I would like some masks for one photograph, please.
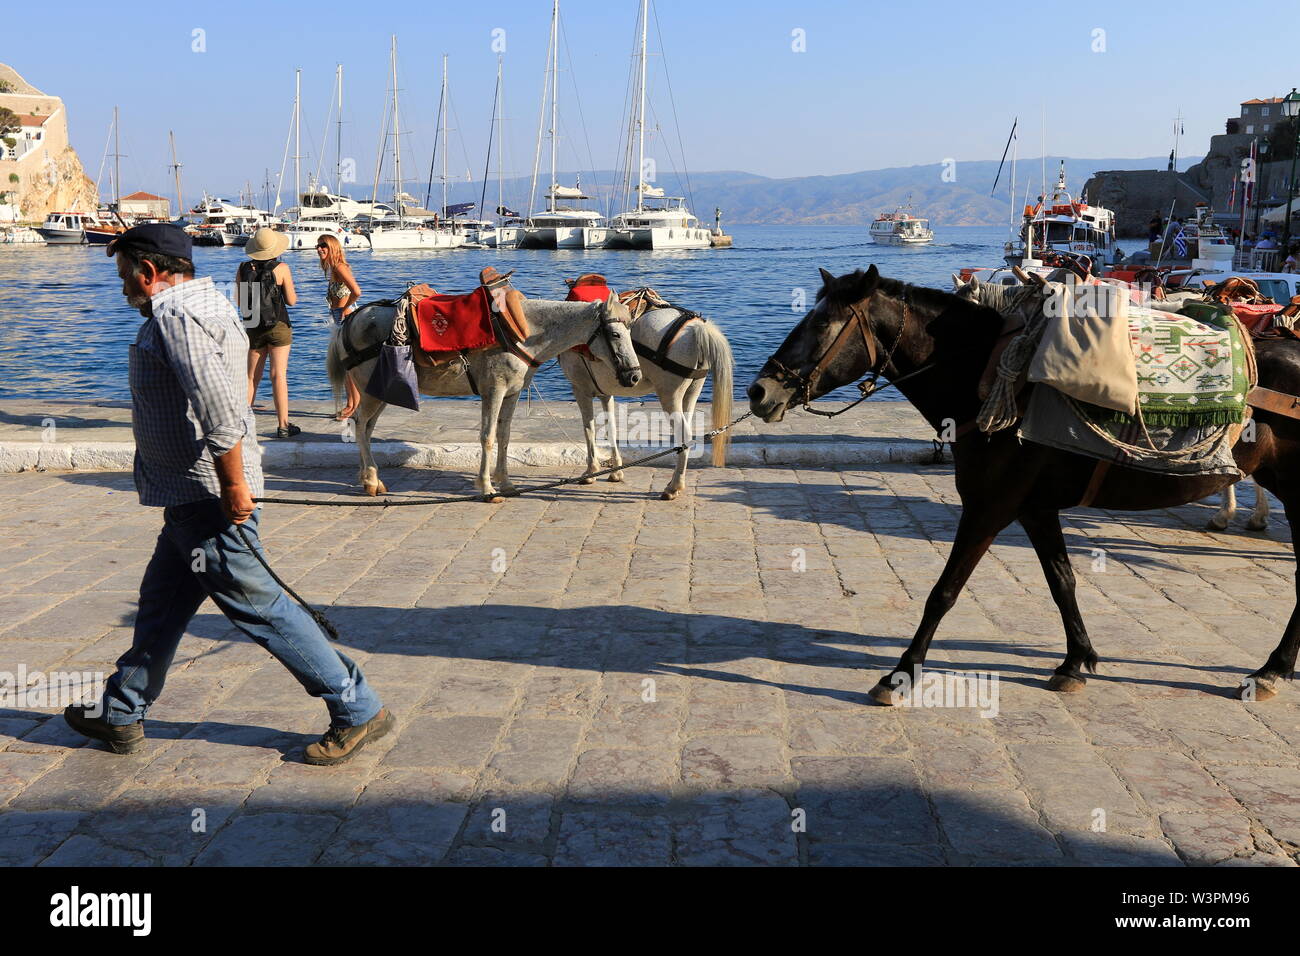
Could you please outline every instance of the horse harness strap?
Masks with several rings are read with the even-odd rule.
[[[522,360],[535,370],[542,364],[526,350],[522,346],[499,312],[493,307],[489,313],[490,322],[499,343],[504,349]]]
[[[1291,418],[1300,419],[1300,400],[1297,396],[1281,392],[1261,386],[1255,385],[1247,392],[1246,402],[1249,406]]]
[[[344,318],[341,327],[340,341],[343,346],[345,353],[342,364],[345,371],[349,371],[368,361],[377,357],[381,352],[387,340],[382,340],[358,350],[351,342],[351,331],[352,321],[359,311],[353,311]]]
[[[668,326],[655,349],[634,340],[633,344],[636,354],[659,367],[680,377],[693,379],[706,377],[707,369],[689,368],[668,358],[667,354],[686,325],[694,320],[707,321],[698,313],[675,306],[671,306],[680,313],[677,318]]]

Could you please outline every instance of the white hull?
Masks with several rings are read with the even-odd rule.
[[[885,235],[872,233],[870,237],[873,243],[884,245],[918,245],[927,244],[933,241],[933,236],[915,237],[903,237],[895,235]]]
[[[41,227],[36,230],[47,244],[81,244],[85,243],[84,229],[51,228]]]
[[[517,247],[523,230],[518,227],[502,227],[479,231],[479,240],[485,247],[504,249]]]
[[[11,244],[34,245],[46,244],[46,240],[34,229],[25,227],[15,227],[8,229],[0,229],[0,244]]]
[[[314,251],[316,243],[322,235],[333,235],[347,249],[359,249],[370,248],[369,240],[365,236],[356,233],[322,229],[310,229],[302,230],[291,228],[284,230],[289,238],[288,250],[305,251]]]
[[[658,250],[711,248],[711,243],[709,230],[699,226],[684,227],[680,226],[664,226],[660,227],[641,227],[626,229],[611,229],[608,244],[610,248],[625,248]]]
[[[465,236],[458,233],[451,233],[426,229],[417,228],[413,229],[391,229],[374,231],[369,234],[370,247],[375,250],[430,249],[443,249],[458,248],[465,245]]]
[[[590,227],[574,226],[570,227],[527,227],[522,230],[518,245],[522,248],[576,249],[591,248],[604,248],[609,230],[603,227]]]

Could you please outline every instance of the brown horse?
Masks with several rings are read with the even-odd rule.
[[[1161,509],[1196,501],[1225,488],[1233,476],[1168,476],[1113,466],[1096,486],[1097,460],[1017,439],[1014,427],[987,436],[971,426],[979,410],[978,384],[1002,324],[997,311],[954,295],[885,278],[874,267],[837,278],[822,269],[823,286],[815,304],[766,363],[748,392],[752,411],[766,422],[779,421],[788,410],[865,376],[888,378],[934,428],[957,425],[953,451],[956,485],[963,507],[949,558],[926,603],[922,621],[898,664],[870,693],[876,702],[890,704],[900,683],[917,680],[935,631],[994,538],[1015,520],[1023,526],[1035,550],[1064,623],[1068,651],[1047,686],[1061,692],[1080,692],[1098,661],[1076,603],[1075,584],[1058,512],[1077,506],[1090,494],[1092,506],[1112,510]],[[1240,441],[1233,450],[1239,468],[1281,499],[1292,527],[1300,516],[1300,421],[1256,409],[1255,441]],[[1264,701],[1277,693],[1279,680],[1291,680],[1300,643],[1300,612],[1294,609],[1281,640],[1262,667],[1243,681],[1240,697]],[[1282,340],[1257,345],[1259,384],[1277,391],[1300,395],[1300,343]]]

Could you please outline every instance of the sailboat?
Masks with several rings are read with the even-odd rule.
[[[494,98],[493,115],[488,150],[487,168],[489,168],[494,137],[497,150],[497,170],[498,200],[495,213],[497,221],[478,230],[477,241],[486,247],[500,249],[517,247],[522,229],[518,222],[518,215],[504,205],[504,130],[502,117],[503,111],[503,57],[498,54],[496,90]],[[487,178],[485,169],[484,196],[486,196]]]
[[[601,213],[576,205],[590,198],[584,194],[579,183],[572,187],[561,186],[557,180],[558,104],[558,30],[559,0],[553,0],[548,70],[550,81],[550,186],[545,195],[547,205],[546,212],[530,215],[519,239],[519,248],[602,248],[608,237],[608,228]],[[537,147],[532,178],[534,195],[537,176],[537,160],[540,156],[545,100],[545,81],[544,77],[543,113],[539,116]]]
[[[687,206],[685,197],[666,196],[664,189],[644,182],[648,9],[648,0],[641,0],[637,110],[631,121],[636,126],[638,149],[635,171],[628,162],[628,184],[635,177],[636,207],[611,219],[607,246],[611,248],[656,249],[682,249],[707,248],[711,246],[709,229],[702,226]]]
[[[87,244],[96,245],[106,245],[129,227],[122,218],[120,210],[120,136],[118,107],[115,106],[113,112],[114,168],[113,177],[114,201],[106,208],[100,207],[100,223],[87,223],[84,227],[84,239]]]
[[[450,228],[435,228],[423,225],[416,219],[408,218],[407,207],[413,204],[415,199],[402,191],[401,157],[396,58],[396,36],[391,43],[392,113],[395,216],[375,221],[367,233],[373,250],[424,249],[443,249],[459,247],[465,244],[465,235]],[[447,72],[447,58],[444,54],[442,87],[444,108],[441,127],[444,139],[444,173],[443,177],[444,207],[446,190],[445,149]]]
[[[332,235],[346,248],[364,248],[368,246],[367,237],[351,229],[342,218],[330,214],[323,206],[338,207],[338,201],[347,197],[333,197],[317,187],[313,178],[307,194],[302,191],[300,175],[301,95],[301,70],[295,70],[295,91],[293,125],[294,163],[294,186],[299,205],[287,211],[291,221],[283,229],[289,239],[288,249],[313,251],[321,236]],[[338,99],[341,123],[342,96],[342,65],[336,68]],[[275,207],[279,209],[278,193]],[[311,215],[307,209],[314,211],[318,215]]]

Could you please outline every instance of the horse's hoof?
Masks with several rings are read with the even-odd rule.
[[[596,482],[595,476],[585,475],[579,480],[579,484],[586,485],[590,485]]]
[[[380,494],[382,486],[378,484],[365,484],[363,487],[364,491],[368,496],[375,497]]]
[[[680,489],[676,490],[666,490],[660,494],[660,499],[662,500],[669,501],[677,499],[681,493]]]
[[[624,481],[624,476],[622,472],[614,472],[609,475],[608,480],[615,483],[620,483]]]
[[[1070,694],[1083,692],[1086,687],[1086,679],[1060,674],[1054,674],[1049,680],[1047,686],[1050,691]]]
[[[1266,530],[1268,526],[1267,520],[1256,520],[1252,519],[1246,523],[1247,530],[1257,532]]]
[[[489,494],[484,494],[483,499],[486,503],[497,504],[504,502],[505,498],[499,494],[494,492]]]
[[[896,688],[888,683],[886,680],[880,680],[868,693],[868,698],[877,705],[891,707],[897,705],[896,692]]]
[[[1246,679],[1238,689],[1237,694],[1238,699],[1248,702],[1260,702],[1269,700],[1277,696],[1278,692],[1275,681],[1270,679],[1263,679],[1252,676]]]
[[[1228,521],[1223,521],[1221,522],[1217,519],[1212,519],[1205,525],[1205,529],[1209,531],[1225,531],[1228,526]]]

